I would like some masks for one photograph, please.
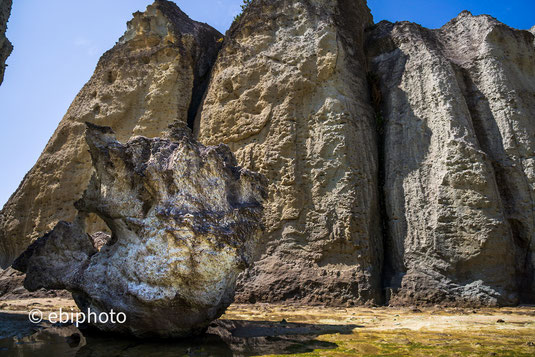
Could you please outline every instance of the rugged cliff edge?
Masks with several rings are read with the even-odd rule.
[[[92,77],[77,96],[35,165],[27,174],[17,190],[8,201],[0,214],[0,264],[5,267],[34,239],[46,233],[60,220],[72,220],[75,215],[74,202],[79,199],[91,176],[91,162],[83,136],[86,121],[112,127],[120,141],[125,141],[133,135],[157,136],[175,120],[186,122],[194,117],[210,70],[220,46],[219,41],[222,36],[211,27],[191,20],[173,2],[158,0],[143,13],[137,12],[128,24],[128,29],[116,45],[102,56]],[[91,233],[104,229],[103,222],[96,219],[87,227]]]
[[[377,117],[382,121],[383,188],[387,241],[384,285],[392,289],[392,303],[435,303],[505,305],[534,301],[535,225],[535,54],[532,34],[507,27],[489,16],[473,16],[466,10],[439,30],[429,30],[412,23],[380,23],[368,32],[367,49],[375,82]]]
[[[6,38],[5,34],[7,27],[7,23],[11,12],[12,0],[0,0],[0,85],[2,84],[4,76],[6,65],[5,63],[9,55],[11,54],[13,47],[9,40]]]
[[[265,222],[267,230],[264,256],[241,279],[237,300],[243,302],[298,301],[304,303],[349,304],[379,303],[381,299],[380,280],[382,253],[377,184],[377,159],[372,108],[369,104],[364,55],[364,28],[372,24],[372,17],[364,1],[298,0],[258,0],[253,2],[229,31],[212,73],[212,77],[196,126],[199,140],[206,144],[224,143],[230,146],[241,165],[265,175],[269,180],[269,198],[265,208]]]

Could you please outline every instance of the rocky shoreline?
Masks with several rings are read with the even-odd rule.
[[[395,354],[402,355],[449,355],[466,354],[478,356],[499,355],[530,355],[535,353],[535,311],[533,307],[506,308],[499,309],[489,308],[474,309],[433,307],[429,308],[321,308],[268,304],[244,305],[235,304],[230,306],[225,315],[211,325],[206,334],[196,339],[168,341],[146,341],[129,339],[124,337],[96,334],[84,328],[79,329],[69,324],[52,326],[46,322],[46,315],[61,308],[77,310],[72,300],[56,299],[33,299],[25,301],[7,301],[0,305],[0,349],[13,354],[45,353],[66,356],[83,356],[119,353],[125,356],[145,355],[158,351],[158,356],[195,355],[222,356],[251,356],[255,355],[276,356],[315,356],[364,354],[369,355]],[[45,312],[45,321],[41,325],[29,324],[27,317],[28,308],[38,308]]]

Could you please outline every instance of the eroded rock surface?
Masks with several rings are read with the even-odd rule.
[[[466,10],[439,30],[429,30],[412,23],[380,23],[369,31],[367,43],[374,85],[377,116],[383,124],[381,150],[384,157],[383,174],[387,244],[385,248],[386,265],[384,285],[393,289],[391,303],[434,303],[506,305],[535,300],[534,268],[535,228],[535,55],[532,36],[527,32],[511,29],[489,16],[473,16]]]
[[[128,316],[125,324],[95,324],[101,330],[127,333],[140,337],[181,337],[201,332],[232,303],[237,276],[254,258],[258,237],[261,230],[262,202],[265,197],[265,184],[261,176],[236,166],[235,158],[227,146],[205,147],[193,140],[185,124],[177,123],[167,139],[134,137],[126,145],[118,142],[110,128],[89,125],[86,136],[96,172],[82,198],[76,204],[79,211],[74,223],[59,222],[53,230],[33,243],[13,264],[14,268],[27,274],[23,285],[31,291],[41,288],[70,290],[81,311],[106,312],[124,312]],[[86,232],[85,218],[91,213],[97,214],[110,228],[113,237],[100,250]]]
[[[226,143],[232,149],[241,165],[264,174],[269,180],[269,197],[265,210],[266,237],[264,255],[242,279],[237,299],[243,302],[299,301],[303,303],[356,304],[380,301],[381,240],[377,188],[377,160],[372,109],[369,103],[363,48],[363,28],[372,24],[372,18],[364,1],[288,0],[262,0],[253,2],[229,31],[215,66],[196,129],[200,141],[207,144]]]
[[[228,32],[204,94],[210,68],[219,48],[220,35],[210,27],[191,21],[170,2],[157,0],[144,14],[136,13],[121,41],[102,58],[92,79],[80,93],[43,154],[0,214],[0,240],[4,264],[59,220],[73,220],[77,212],[72,207],[90,178],[89,156],[82,135],[85,121],[111,125],[122,142],[134,135],[158,136],[172,120],[188,124],[204,144],[227,143],[242,166],[262,173],[270,180],[263,222],[267,230],[260,243],[262,258],[238,279],[238,302],[297,302],[303,304],[345,305],[387,302],[391,304],[506,305],[535,301],[535,37],[535,27],[528,31],[515,30],[488,16],[473,16],[466,11],[440,29],[430,30],[409,22],[373,24],[364,0],[254,0]],[[80,288],[73,265],[85,272],[89,261],[103,267],[106,254],[126,252],[117,248],[117,236],[132,245],[130,231],[138,237],[161,233],[159,220],[149,220],[152,194],[169,183],[159,176],[139,178],[130,188],[119,174],[126,168],[102,166],[99,171],[117,179],[117,189],[101,193],[122,215],[111,215],[105,206],[83,205],[100,200],[86,195],[78,207],[82,212],[75,223],[62,223],[30,250],[42,252],[30,258],[42,267],[54,250],[47,242],[57,242],[78,261],[55,254],[53,271],[34,269],[28,284],[34,289],[43,286]],[[136,269],[150,273],[127,276],[137,283],[148,277],[167,294],[170,290],[154,271],[153,260],[143,260]],[[131,194],[136,189],[145,207],[133,206],[134,216],[143,212],[143,218],[116,220],[129,216],[131,201],[114,202]],[[92,303],[87,297],[97,293],[88,289],[77,296],[82,306]],[[151,140],[136,138],[130,146],[156,145]],[[194,193],[208,201],[212,199],[212,190],[204,189]],[[126,292],[122,282],[105,289]],[[108,236],[105,223],[120,234]],[[135,297],[154,292],[140,289]],[[178,211],[170,205],[164,216]],[[56,279],[62,269],[72,273]],[[123,148],[110,138],[111,148]],[[150,156],[150,151],[140,151],[135,155]],[[112,295],[103,295],[98,301],[108,301]],[[86,192],[101,192],[95,186]]]
[[[92,77],[77,96],[35,165],[27,174],[17,190],[8,201],[0,214],[0,264],[5,267],[32,241],[51,230],[59,220],[72,220],[76,213],[72,203],[78,200],[90,179],[91,171],[91,162],[83,136],[86,121],[112,127],[119,140],[125,141],[135,135],[158,136],[175,120],[186,122],[194,117],[211,67],[219,49],[221,35],[211,27],[191,20],[173,2],[158,0],[143,13],[137,12],[128,24],[127,30],[116,46],[102,56]],[[94,219],[88,223],[88,231],[95,232],[105,229],[102,222]]]
[[[39,289],[31,292],[23,287],[23,282],[26,275],[10,267],[0,271],[0,301],[11,300],[33,299],[40,298],[55,298],[59,297],[68,299],[71,298],[71,294],[66,291],[55,291],[43,289]]]
[[[6,38],[5,34],[7,27],[7,23],[11,12],[12,0],[0,0],[0,85],[2,84],[4,76],[6,65],[5,63],[9,55],[11,54],[13,47],[9,40]]]

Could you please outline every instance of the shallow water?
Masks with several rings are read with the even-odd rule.
[[[36,307],[46,311],[56,311],[60,307],[67,308],[73,304],[70,300],[54,299],[50,300],[6,301],[0,308],[0,356],[221,356],[280,356],[297,355],[301,357],[350,356],[535,356],[535,307],[462,309],[437,307],[400,309],[383,307],[373,308],[328,308],[263,304],[247,305],[232,305],[221,319],[212,324],[205,335],[193,339],[166,341],[143,341],[96,333],[86,329],[79,330],[72,326],[53,326],[46,322],[36,326],[27,321],[28,317],[24,312]]]
[[[324,351],[338,347],[335,343],[318,340],[314,337],[331,333],[351,334],[356,325],[324,325],[261,321],[248,321],[218,320],[211,325],[206,334],[198,337],[181,340],[139,340],[101,334],[93,330],[79,329],[72,325],[49,325],[33,326],[28,322],[25,314],[0,314],[0,332],[3,332],[0,341],[0,356],[49,356],[53,357],[62,356],[168,356],[256,356],[261,355],[305,353],[320,349]]]

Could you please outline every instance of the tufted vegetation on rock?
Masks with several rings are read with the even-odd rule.
[[[245,10],[246,10],[253,0],[243,0],[243,4],[241,6],[240,4],[241,10],[241,12],[234,17],[234,22],[240,21],[239,20]]]

